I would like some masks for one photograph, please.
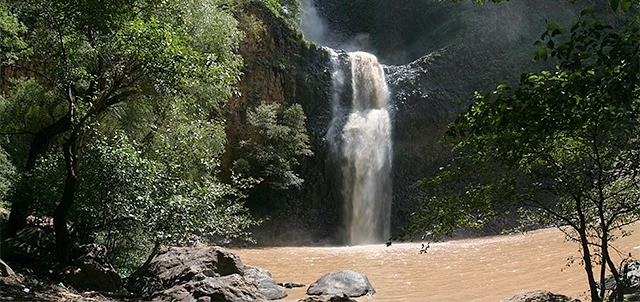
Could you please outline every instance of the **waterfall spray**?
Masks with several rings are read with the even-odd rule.
[[[377,243],[382,242],[389,237],[390,225],[391,182],[390,177],[392,155],[391,124],[388,108],[389,93],[384,76],[384,72],[376,57],[371,54],[363,52],[348,53],[351,72],[351,102],[349,112],[341,111],[340,98],[345,79],[337,55],[333,53],[334,75],[334,94],[333,107],[334,115],[329,133],[333,133],[332,141],[332,147],[342,159],[342,193],[345,203],[345,225],[347,233],[347,242],[352,245]]]

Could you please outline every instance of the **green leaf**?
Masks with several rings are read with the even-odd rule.
[[[595,8],[591,7],[587,8],[586,8],[581,11],[581,16],[590,15],[594,13],[595,12]]]
[[[548,23],[547,28],[549,31],[562,30],[562,28],[559,24],[552,22],[553,23]]]
[[[497,90],[505,90],[510,88],[510,87],[508,83],[503,83],[497,86]]]

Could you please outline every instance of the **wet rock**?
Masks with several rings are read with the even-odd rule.
[[[501,302],[580,302],[580,300],[576,299],[566,296],[545,291],[539,290],[541,291],[524,292],[520,293],[509,299],[501,300]]]
[[[332,272],[325,275],[309,286],[307,290],[307,295],[322,295],[341,296],[345,295],[349,297],[357,297],[375,294],[375,291],[367,277],[360,273],[348,270],[341,270],[343,271]]]
[[[276,300],[281,299],[287,296],[287,294],[281,286],[276,283],[272,276],[270,272],[264,269],[256,267],[250,266],[246,266],[244,271],[245,277],[248,281],[253,281],[256,285],[261,294],[265,296],[271,300]]]
[[[150,262],[149,266],[127,282],[128,288],[137,293],[145,300],[160,301],[264,301],[268,299],[260,291],[255,282],[245,279],[245,266],[237,255],[231,253],[222,248],[203,245],[192,247],[174,247],[164,250]]]
[[[107,250],[105,246],[97,244],[87,244],[74,249],[72,255],[73,259],[72,264],[63,271],[63,278],[75,287],[84,290],[91,290],[103,292],[120,292],[124,290],[122,280],[109,261],[107,254]]]

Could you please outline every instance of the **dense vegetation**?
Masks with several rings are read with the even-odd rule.
[[[226,244],[234,240],[251,240],[248,228],[257,223],[243,204],[249,189],[263,181],[279,188],[300,184],[303,180],[293,171],[298,164],[297,158],[311,154],[306,133],[304,112],[300,106],[261,105],[246,119],[254,131],[247,134],[246,155],[237,162],[263,163],[262,169],[239,167],[221,178],[221,159],[227,145],[223,110],[227,101],[238,93],[237,86],[243,65],[239,47],[244,35],[237,20],[249,17],[243,8],[252,3],[265,7],[289,26],[295,26],[299,10],[298,1],[203,0],[157,1],[153,0],[123,1],[114,0],[24,1],[2,0],[0,4],[0,89],[0,206],[12,210],[3,232],[10,238],[29,224],[48,225],[52,222],[55,230],[57,262],[68,264],[73,246],[94,242],[106,245],[117,268],[129,272],[165,244],[186,244],[200,239]],[[281,153],[273,150],[282,148],[291,151]]]
[[[414,231],[429,228],[429,235],[449,234],[461,226],[477,228],[500,215],[518,214],[526,225],[556,225],[580,245],[592,301],[602,301],[609,295],[609,300],[622,301],[626,276],[612,259],[612,241],[626,232],[625,227],[640,220],[640,206],[638,130],[640,123],[640,25],[632,1],[610,1],[610,8],[619,15],[614,23],[603,18],[596,8],[584,9],[580,20],[568,30],[550,22],[537,44],[536,60],[556,59],[558,63],[554,70],[522,75],[520,82],[514,89],[503,83],[494,91],[476,96],[472,106],[452,123],[448,136],[454,148],[454,160],[436,176],[423,181],[422,185],[432,196],[414,216],[413,224],[408,228]],[[616,282],[612,293],[605,290],[606,274],[611,274]]]

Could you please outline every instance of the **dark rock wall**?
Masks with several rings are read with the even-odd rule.
[[[403,226],[414,207],[425,199],[416,182],[431,175],[447,162],[451,152],[441,140],[454,113],[466,108],[475,90],[486,91],[503,82],[516,82],[522,72],[550,68],[552,63],[533,63],[533,43],[546,28],[545,20],[569,25],[581,8],[556,0],[526,1],[513,0],[508,3],[477,6],[467,2],[456,3],[418,0],[397,1],[377,0],[315,0],[316,7],[328,26],[323,43],[337,49],[369,51],[377,55],[387,66],[385,71],[393,94],[394,145],[393,181],[394,185],[392,228]],[[228,145],[222,168],[228,169],[237,155],[238,139],[243,131],[243,123],[247,109],[262,102],[275,102],[286,105],[299,102],[304,108],[314,156],[304,160],[298,172],[305,180],[302,188],[279,192],[258,189],[251,194],[248,203],[254,213],[268,220],[254,232],[260,243],[269,245],[337,243],[340,238],[342,203],[338,165],[332,157],[325,138],[331,118],[331,69],[329,55],[324,49],[304,40],[301,33],[291,28],[257,1],[250,1],[245,9],[249,17],[239,20],[247,35],[241,47],[241,54],[246,62],[239,88],[240,94],[226,105]]]
[[[532,72],[553,67],[553,62],[533,62],[534,44],[546,27],[546,20],[568,26],[575,19],[581,8],[562,1],[549,0],[535,1],[511,1],[507,3],[478,6],[469,2],[451,3],[447,2],[411,0],[401,2],[380,0],[360,1],[316,0],[315,4],[325,18],[329,31],[335,35],[324,39],[331,47],[357,48],[376,54],[383,63],[389,64],[385,70],[392,93],[394,138],[392,230],[406,223],[413,209],[427,198],[417,185],[418,181],[435,173],[450,157],[450,149],[442,140],[448,124],[456,113],[467,108],[474,91],[487,91],[504,82],[515,83],[522,72]]]
[[[330,100],[331,90],[331,73],[328,53],[320,46],[304,41],[300,32],[290,27],[258,1],[250,1],[245,8],[245,16],[240,18],[240,26],[247,33],[239,51],[244,60],[244,68],[239,87],[239,94],[226,104],[225,113],[228,144],[223,160],[223,171],[228,171],[237,157],[239,139],[244,131],[244,124],[247,110],[263,102],[270,103],[277,103],[287,106],[296,103],[301,104],[307,117],[306,123],[314,156],[305,158],[297,171],[305,181],[301,188],[284,191],[277,191],[260,186],[251,191],[247,203],[255,215],[265,220],[263,224],[253,231],[260,244],[272,245],[297,243],[302,244],[317,244],[321,241],[331,239],[340,222],[340,209],[333,168],[327,161],[328,148],[324,140],[326,130],[331,118]]]

